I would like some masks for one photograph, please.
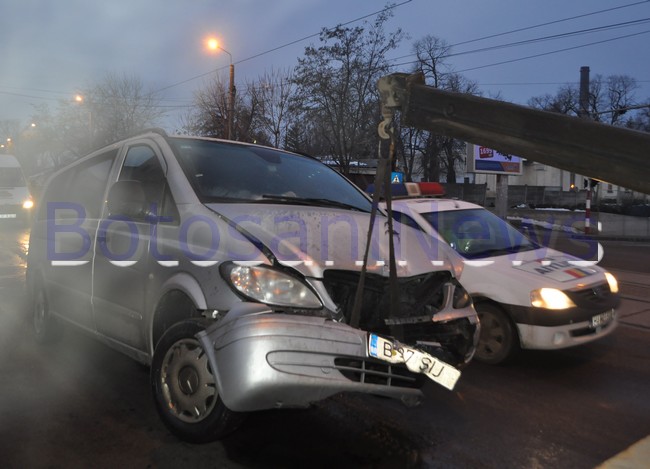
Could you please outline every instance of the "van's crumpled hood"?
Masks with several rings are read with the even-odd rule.
[[[324,269],[360,271],[364,257],[370,214],[333,208],[274,204],[231,203],[227,204],[205,204],[208,208],[222,215],[242,228],[269,249],[280,263],[294,268],[304,275],[322,278]],[[462,268],[460,256],[444,243],[409,227],[398,225],[394,239],[398,277],[408,277],[438,270],[448,270],[458,275]],[[388,276],[389,262],[388,219],[379,212],[376,219],[368,262],[368,271]]]

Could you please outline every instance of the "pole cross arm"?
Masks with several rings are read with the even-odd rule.
[[[409,75],[397,73],[380,78],[378,85],[382,106],[401,110],[403,124],[460,139],[479,145],[489,147],[502,153],[514,155],[644,193],[650,194],[650,133],[641,132],[556,113],[548,112],[496,100],[437,89],[426,85],[422,74]]]

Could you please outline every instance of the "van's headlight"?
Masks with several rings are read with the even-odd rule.
[[[532,306],[542,308],[557,310],[567,309],[576,306],[574,302],[563,292],[557,289],[551,288],[543,288],[532,291],[530,295]]]
[[[234,289],[249,299],[273,306],[314,309],[321,308],[322,304],[316,294],[299,278],[276,269],[261,265],[257,266],[244,266],[233,264],[226,264],[221,268],[224,277]]]
[[[611,293],[618,293],[619,289],[618,283],[617,280],[614,275],[609,272],[605,272],[605,276],[607,281],[608,282]]]
[[[34,204],[33,200],[31,199],[25,199],[22,204],[22,208],[27,210],[33,208]]]

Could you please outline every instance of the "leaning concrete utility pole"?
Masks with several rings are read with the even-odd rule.
[[[513,154],[554,167],[618,185],[650,195],[650,134],[561,114],[544,111],[486,98],[441,90],[425,85],[423,74],[398,74],[382,77],[378,84],[382,105],[392,107],[400,111],[404,125],[428,130],[494,149],[505,154]]]

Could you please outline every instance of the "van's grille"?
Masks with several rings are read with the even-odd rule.
[[[368,274],[365,281],[359,325],[361,329],[387,337],[391,337],[410,345],[415,346],[451,364],[463,363],[473,346],[476,327],[465,318],[443,322],[433,322],[433,315],[442,310],[446,302],[445,295],[451,293],[454,289],[446,289],[445,284],[456,284],[449,271],[439,271],[412,277],[398,279],[398,311],[392,316],[390,310],[390,291],[389,278],[375,274]],[[324,273],[324,283],[332,299],[337,305],[347,321],[350,321],[354,305],[355,296],[360,274],[357,272],[329,270]]]
[[[411,373],[404,365],[394,365],[372,360],[367,360],[351,357],[339,357],[335,359],[335,365],[337,369],[343,376],[352,381],[362,383],[389,386],[393,387],[418,388],[422,387],[425,381],[424,375]]]
[[[433,315],[442,308],[445,303],[445,293],[444,284],[451,280],[451,274],[447,270],[411,277],[398,279],[399,309],[398,314],[400,318],[414,318]],[[390,316],[390,291],[389,278],[375,274],[366,274],[360,318],[360,327],[367,330],[372,330],[385,327],[386,321]],[[351,317],[357,287],[359,283],[360,273],[356,272],[333,270],[327,270],[324,274],[324,282],[328,292],[348,321]]]

